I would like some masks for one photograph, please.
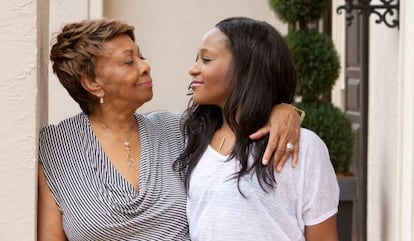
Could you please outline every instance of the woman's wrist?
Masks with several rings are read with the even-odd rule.
[[[296,111],[300,117],[300,123],[301,125],[304,119],[306,114],[305,111],[297,107],[296,107],[292,104],[284,103],[280,103],[283,104],[288,105],[292,107],[295,111],[296,109]]]
[[[306,114],[304,110],[298,108],[292,105],[293,108],[297,111],[300,116],[300,122],[302,125],[302,123],[304,119]]]

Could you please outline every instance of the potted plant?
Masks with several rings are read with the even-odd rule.
[[[286,37],[287,43],[290,47],[298,77],[297,96],[295,105],[306,112],[306,117],[301,125],[312,130],[320,136],[327,145],[332,163],[338,178],[340,189],[340,198],[339,211],[337,216],[339,237],[340,241],[351,240],[353,204],[357,197],[355,176],[348,172],[353,153],[353,134],[350,120],[342,110],[332,104],[330,100],[330,93],[339,75],[340,65],[338,54],[330,37],[312,28],[328,8],[328,0],[269,0],[272,8],[281,20],[289,24],[289,32]]]

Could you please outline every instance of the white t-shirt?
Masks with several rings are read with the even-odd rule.
[[[326,145],[316,134],[309,130],[301,128],[300,141],[299,160],[296,168],[291,168],[291,159],[287,162],[280,174],[275,172],[276,184],[275,188],[266,192],[259,186],[256,174],[249,174],[243,177],[240,183],[240,188],[245,197],[240,194],[237,185],[237,180],[230,177],[238,170],[238,163],[234,160],[226,161],[228,156],[223,156],[209,146],[191,175],[189,194],[187,202],[187,214],[190,227],[190,236],[192,241],[249,240],[255,240],[300,241],[305,240],[303,227],[320,223],[337,213],[339,198],[339,190],[337,180],[331,163]]]

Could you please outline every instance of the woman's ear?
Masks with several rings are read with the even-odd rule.
[[[88,91],[91,94],[97,97],[103,97],[104,93],[104,92],[101,86],[96,80],[96,79],[91,77],[91,76],[86,75],[82,75],[80,81],[80,82],[84,89]]]

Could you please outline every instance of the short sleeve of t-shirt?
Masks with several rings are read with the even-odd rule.
[[[300,156],[304,157],[303,163],[298,163],[304,165],[304,174],[300,183],[298,193],[302,193],[302,204],[297,207],[301,208],[302,218],[305,226],[315,225],[324,221],[333,215],[338,212],[339,194],[339,189],[335,173],[329,157],[329,151],[323,140],[310,130],[302,129],[301,135],[306,135],[306,142],[300,142],[306,145],[300,147],[304,153]]]

